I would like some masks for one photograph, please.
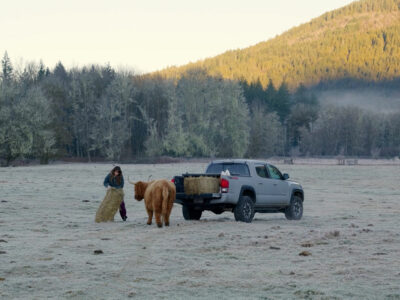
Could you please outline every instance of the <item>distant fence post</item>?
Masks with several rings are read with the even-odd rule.
[[[288,159],[284,159],[284,164],[292,164],[290,165],[294,164],[294,162],[293,158],[286,158]]]
[[[347,159],[346,161],[346,165],[358,165],[358,159]]]
[[[340,165],[358,165],[358,159],[349,159],[341,158],[337,158],[337,164]]]

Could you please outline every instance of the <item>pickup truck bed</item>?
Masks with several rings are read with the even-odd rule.
[[[191,173],[186,173],[181,176],[175,176],[174,181],[176,188],[176,198],[175,203],[189,206],[194,207],[199,210],[213,210],[213,208],[220,207],[220,205],[216,205],[210,204],[211,200],[221,199],[222,195],[222,192],[216,193],[188,194],[185,193],[184,188],[184,179],[188,177],[214,177],[220,179],[221,175],[219,174]]]

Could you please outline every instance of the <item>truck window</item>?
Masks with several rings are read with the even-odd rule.
[[[283,177],[280,171],[275,167],[271,165],[267,165],[269,173],[271,177],[271,178],[276,179],[282,179]]]
[[[255,167],[257,175],[260,177],[264,178],[268,178],[268,173],[264,165],[260,165]]]
[[[209,166],[206,171],[206,174],[220,174],[223,170],[224,172],[223,165],[224,164],[213,164],[209,165]]]
[[[207,174],[219,174],[223,171],[229,170],[229,171],[231,175],[240,176],[250,176],[249,170],[247,165],[242,163],[214,163],[210,165],[209,166],[206,171]]]

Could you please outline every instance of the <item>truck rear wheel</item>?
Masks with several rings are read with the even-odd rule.
[[[182,205],[182,213],[185,220],[200,220],[202,213],[202,211],[200,210],[196,210],[192,207],[190,207],[186,205]]]
[[[301,197],[295,195],[291,200],[290,204],[285,210],[285,217],[289,220],[299,220],[302,218],[303,210],[303,202],[301,198]]]
[[[247,223],[251,223],[255,214],[254,203],[252,199],[248,196],[241,196],[235,208],[234,209],[234,216],[236,221],[246,222]]]

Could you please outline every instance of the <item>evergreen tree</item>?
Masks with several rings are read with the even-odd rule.
[[[40,85],[44,93],[45,97],[49,99],[52,111],[54,115],[52,126],[55,133],[56,144],[55,146],[58,151],[58,155],[63,156],[65,155],[72,156],[76,153],[73,143],[72,116],[72,102],[69,96],[71,86],[70,85],[70,77],[65,73],[60,77],[60,71],[57,71],[58,77],[53,72],[52,74],[48,68],[46,68],[45,74],[42,78],[40,68],[38,76]]]
[[[277,113],[280,118],[281,122],[285,121],[290,112],[291,104],[291,97],[287,86],[285,82],[283,82],[279,88],[276,94],[276,96],[273,102],[273,105],[274,109]]]
[[[265,92],[265,97],[264,99],[266,106],[269,110],[273,110],[274,109],[276,104],[275,104],[277,96],[277,92],[274,85],[272,80],[270,78],[267,88]]]
[[[4,55],[1,62],[2,66],[2,72],[1,77],[3,82],[8,82],[12,80],[13,73],[13,69],[12,64],[8,55],[7,50],[4,54]]]
[[[44,79],[48,74],[46,74],[46,70],[45,66],[42,61],[43,60],[40,60],[38,73],[37,76],[38,80],[40,81]]]

